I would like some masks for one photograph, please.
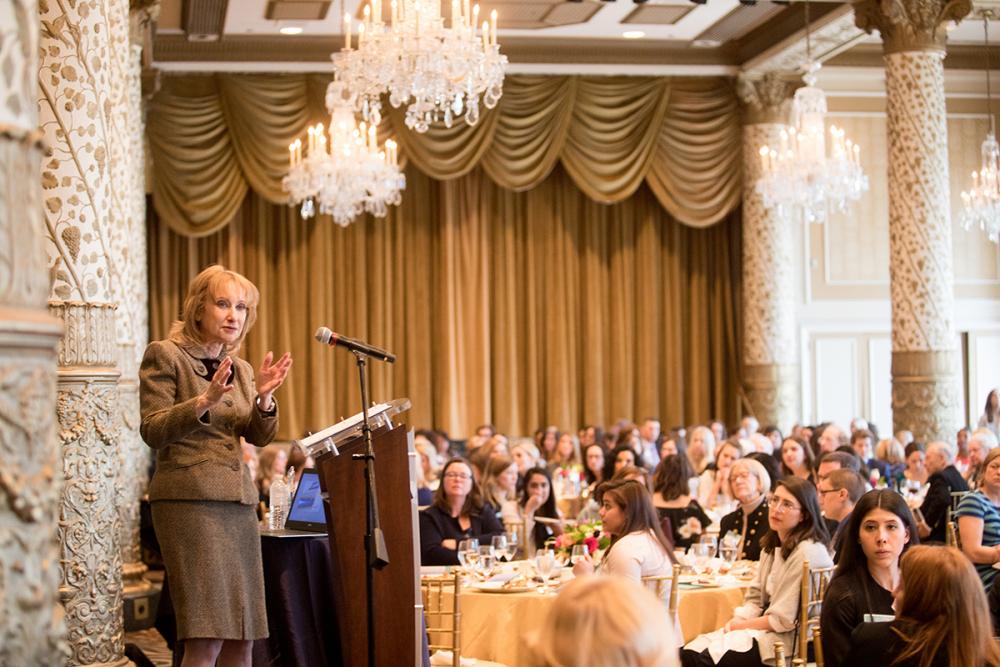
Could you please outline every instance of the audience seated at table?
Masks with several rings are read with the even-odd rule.
[[[868,479],[874,487],[880,479],[891,480],[892,470],[890,464],[877,458],[874,452],[874,436],[867,428],[854,431],[850,437],[850,447],[860,460],[869,473]],[[877,471],[877,477],[873,476]]]
[[[671,541],[663,534],[649,493],[643,485],[631,480],[604,482],[597,491],[603,531],[611,536],[611,542],[600,563],[598,570],[602,575],[616,575],[638,582],[645,576],[669,576],[672,572],[673,558]],[[574,565],[573,571],[579,577],[595,572],[594,562],[590,556],[585,556]],[[649,588],[655,591],[655,584],[650,584]],[[667,587],[661,587],[665,595]]]
[[[675,667],[679,665],[676,636],[665,608],[655,597],[636,583],[616,577],[581,577],[567,584],[557,597],[536,636],[530,639],[528,667]]]
[[[770,491],[771,481],[769,474],[760,462],[748,457],[736,461],[731,468],[729,478],[731,493],[738,502],[737,509],[723,517],[720,522],[719,537],[724,537],[731,532],[737,533],[740,537],[736,559],[758,561],[761,554],[761,540],[769,529],[767,495]]]
[[[524,522],[527,537],[525,546],[529,556],[537,549],[543,547],[546,541],[563,533],[562,518],[557,508],[555,495],[553,491],[551,476],[546,468],[540,466],[531,469],[524,475],[524,483],[519,503],[521,518]]]
[[[571,433],[562,433],[560,436],[553,454],[551,458],[547,460],[547,466],[550,473],[555,476],[556,472],[563,469],[576,469],[578,470],[582,468],[582,460],[578,438]]]
[[[660,520],[668,519],[672,532],[671,537],[674,547],[687,550],[693,543],[697,543],[712,522],[699,503],[689,495],[690,491],[688,481],[693,473],[686,458],[676,454],[664,457],[656,469],[653,479],[653,492],[652,501]]]
[[[925,523],[918,523],[918,529],[922,541],[944,543],[946,539],[946,526],[948,518],[948,512],[952,506],[952,492],[968,491],[968,485],[952,463],[953,453],[949,445],[943,442],[937,441],[927,445],[926,460],[926,468],[930,476],[928,480],[929,486],[925,497],[920,507]]]
[[[984,586],[989,587],[995,579],[998,571],[993,566],[1000,561],[1000,497],[1000,447],[993,449],[987,454],[982,466],[981,480],[978,491],[967,493],[960,501],[954,515],[957,519],[958,532],[962,551],[975,566]]]
[[[649,491],[652,486],[652,482],[649,471],[642,467],[630,465],[621,468],[616,471],[609,481],[622,481],[627,480],[636,481],[643,485]]]
[[[793,475],[816,483],[815,465],[812,449],[806,441],[796,436],[789,436],[781,443],[780,453],[782,477]]]
[[[857,472],[847,469],[839,469],[831,472],[817,483],[817,492],[821,510],[831,536],[831,549],[834,554],[834,561],[838,561],[846,527],[855,505],[866,491],[865,481]]]
[[[728,480],[731,465],[743,455],[742,447],[730,440],[721,443],[715,453],[715,461],[700,475],[698,493],[698,501],[704,509],[714,509],[719,508],[728,511],[734,500],[730,494]]]
[[[639,459],[632,447],[626,443],[615,447],[606,458],[603,478],[609,481],[619,469],[628,466],[639,466]]]
[[[553,457],[557,443],[561,434],[557,427],[553,426],[549,426],[536,432],[536,438],[535,442],[540,455],[541,461],[548,462]]]
[[[762,554],[756,579],[747,592],[742,606],[737,608],[732,619],[719,631],[699,636],[685,647],[682,653],[682,665],[695,667],[719,664],[725,667],[759,666],[763,660],[774,661],[774,643],[781,640],[787,648],[793,646],[802,580],[803,561],[808,561],[812,568],[831,567],[832,560],[826,546],[829,538],[820,516],[815,487],[809,482],[793,476],[780,481],[769,501],[769,530],[762,542]],[[710,647],[723,653],[718,664],[710,655]]]
[[[492,536],[504,534],[504,530],[496,515],[496,510],[483,501],[479,487],[473,476],[472,467],[465,459],[456,458],[449,461],[442,470],[442,483],[434,494],[433,505],[420,512],[421,565],[448,565],[459,564],[457,553],[458,541],[475,536],[482,543],[489,544]]]
[[[913,516],[901,495],[889,489],[877,489],[864,494],[857,503],[844,533],[845,537],[837,568],[823,601],[821,613],[822,644],[826,667],[841,667],[849,650],[851,634],[861,624],[893,619],[893,593],[899,581],[899,559],[908,548],[919,541]]]
[[[990,431],[986,429],[978,429],[969,436],[967,443],[967,466],[963,475],[967,481],[971,490],[977,490],[981,481],[982,466],[988,452],[998,446],[997,437]]]
[[[842,665],[892,665],[896,667],[1000,667],[1000,649],[994,639],[986,598],[980,580],[968,559],[958,550],[950,547],[921,545],[908,549],[901,559],[900,582],[895,598],[896,619],[890,622],[862,624],[853,634],[849,651]]]

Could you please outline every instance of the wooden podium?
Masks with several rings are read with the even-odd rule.
[[[410,467],[415,455],[406,427],[400,425],[393,428],[381,427],[372,432],[379,514],[390,563],[374,573],[374,601],[375,665],[388,667],[420,666],[422,624],[419,587],[419,538],[415,487]],[[364,437],[360,435],[339,444],[339,455],[324,454],[316,462],[324,494],[331,555],[334,601],[342,647],[342,664],[346,667],[362,667],[368,664],[368,646],[365,533],[366,529],[364,461],[352,457],[365,451]]]

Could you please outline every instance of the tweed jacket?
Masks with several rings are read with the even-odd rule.
[[[240,436],[258,447],[266,446],[274,437],[277,429],[277,410],[264,414],[257,406],[253,367],[246,361],[233,356],[234,389],[199,419],[196,413],[197,398],[209,384],[205,365],[172,341],[155,341],[147,347],[140,368],[140,433],[145,443],[157,452],[156,467],[149,488],[149,500],[203,500],[239,502],[246,505],[257,505],[258,492],[247,467],[242,463]]]

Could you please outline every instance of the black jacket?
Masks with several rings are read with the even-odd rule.
[[[768,512],[768,506],[765,499],[749,516],[747,523],[747,533],[744,537],[742,552],[736,558],[755,561],[759,561],[761,552],[760,539],[769,531]],[[725,516],[720,520],[720,530],[719,534],[721,538],[731,531],[741,534],[743,527],[743,508],[739,506],[736,510]]]
[[[937,542],[942,543],[946,541],[946,526],[948,511],[952,502],[951,493],[959,491],[969,491],[967,482],[953,465],[950,465],[929,477],[929,489],[920,509],[931,531],[929,538],[920,542]]]
[[[459,561],[456,550],[442,546],[442,540],[449,539],[460,540],[472,537],[478,538],[481,545],[489,545],[491,538],[496,535],[502,535],[505,531],[496,516],[496,511],[486,503],[480,513],[470,517],[470,528],[464,532],[460,527],[458,520],[436,506],[432,506],[419,513],[420,521],[421,565],[458,565]]]

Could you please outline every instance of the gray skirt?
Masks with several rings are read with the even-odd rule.
[[[250,640],[268,637],[260,540],[255,507],[232,502],[169,500],[151,502],[154,528],[161,548],[176,616],[178,639],[201,638]]]

